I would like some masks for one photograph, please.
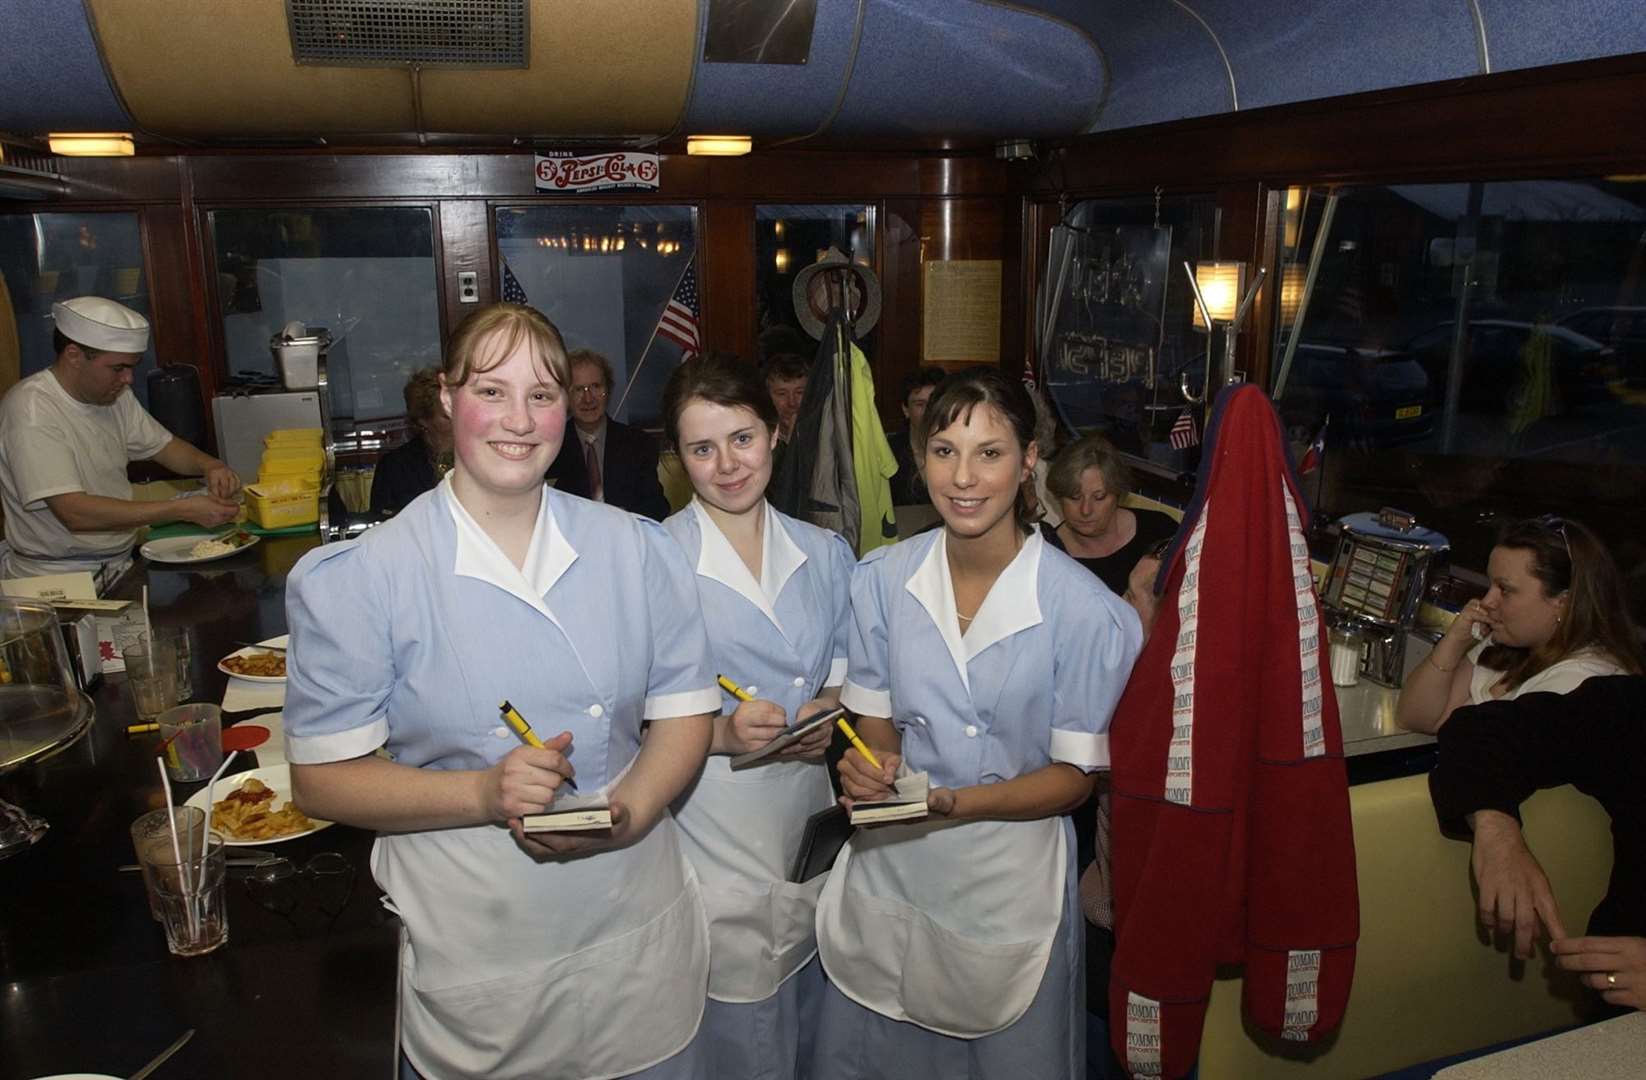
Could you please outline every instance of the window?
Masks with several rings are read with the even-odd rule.
[[[414,370],[440,363],[439,281],[434,261],[432,212],[427,206],[311,209],[224,209],[208,215],[216,258],[217,286],[230,379],[275,376],[270,339],[292,321],[329,330],[334,340],[327,358],[332,417],[361,421],[401,415],[404,411],[403,386]]]
[[[527,303],[545,314],[563,333],[568,349],[589,348],[604,355],[612,364],[615,384],[609,406],[611,414],[623,421],[652,427],[659,426],[661,387],[682,356],[682,320],[662,321],[670,298],[678,295],[695,316],[686,325],[701,338],[697,287],[687,271],[693,268],[696,246],[696,212],[690,205],[628,204],[543,205],[499,208],[495,213],[501,299]]]
[[[757,355],[748,359],[760,362],[777,353],[797,353],[811,360],[819,344],[801,327],[793,296],[794,276],[805,267],[820,260],[832,248],[864,266],[874,267],[876,259],[876,207],[860,204],[834,205],[784,205],[756,206],[756,279]],[[860,342],[867,355],[876,356],[877,331],[873,328]]]
[[[111,298],[152,319],[137,215],[131,212],[0,214],[0,275],[15,322],[20,378],[45,369],[54,362],[52,304],[86,294]],[[152,339],[134,375],[133,391],[146,408],[148,401],[146,376],[156,364]],[[0,353],[7,344],[0,338]],[[0,322],[0,335],[7,331]]]
[[[1646,184],[1614,180],[1531,180],[1375,186],[1293,192],[1288,196],[1282,257],[1295,283],[1303,282],[1312,252],[1321,252],[1315,286],[1302,311],[1297,345],[1291,346],[1291,320],[1283,316],[1274,352],[1275,392],[1292,439],[1307,443],[1329,418],[1323,500],[1333,515],[1396,504],[1450,537],[1456,561],[1481,568],[1501,520],[1552,512],[1577,518],[1602,533],[1634,582],[1637,619],[1646,593],[1641,490],[1646,479]]]

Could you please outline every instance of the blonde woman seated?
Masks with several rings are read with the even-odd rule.
[[[1125,595],[1129,577],[1139,560],[1177,531],[1177,524],[1168,514],[1120,506],[1121,499],[1132,491],[1132,477],[1115,447],[1100,435],[1087,435],[1060,451],[1047,474],[1046,487],[1057,503],[1063,521],[1054,528],[1043,521],[1039,527],[1046,542],[1070,555],[1107,585],[1115,595]]]
[[[1490,586],[1485,596],[1466,605],[1426,659],[1408,677],[1397,704],[1396,721],[1407,730],[1435,734],[1456,708],[1538,692],[1567,693],[1593,676],[1642,673],[1639,644],[1618,599],[1623,596],[1622,580],[1610,556],[1591,532],[1575,521],[1547,515],[1508,525],[1500,535],[1487,562]]]

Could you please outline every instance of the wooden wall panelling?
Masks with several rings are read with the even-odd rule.
[[[1261,226],[1265,205],[1261,195],[1263,186],[1255,182],[1226,185],[1218,190],[1219,228],[1216,244],[1219,259],[1245,261],[1250,276],[1253,267],[1261,265]],[[1254,331],[1259,321],[1253,314],[1248,314],[1236,343],[1236,368],[1245,371],[1248,381],[1257,381],[1259,368],[1265,365],[1270,339],[1263,339]],[[1265,280],[1262,293],[1254,301],[1254,307],[1267,303],[1269,291],[1279,283]],[[1214,354],[1221,357],[1222,340],[1214,343]]]
[[[752,362],[756,356],[756,276],[754,230],[755,214],[754,203],[746,201],[716,200],[705,203],[699,209],[698,240],[699,296],[702,317],[700,331],[706,351],[724,350]]]
[[[1009,375],[1021,376],[1025,370],[1024,324],[1032,319],[1031,285],[1024,256],[1025,249],[1026,199],[1006,197],[1001,199],[1000,257],[1002,262],[1001,340],[1000,355],[1001,368]]]
[[[877,355],[869,357],[875,373],[876,401],[885,431],[896,431],[906,426],[900,395],[902,380],[920,364],[921,304],[920,223],[921,201],[913,196],[885,199],[880,214],[880,271],[883,305],[878,331]]]
[[[491,205],[480,199],[440,200],[435,207],[435,240],[439,271],[441,302],[441,336],[443,341],[468,314],[483,305],[501,299],[501,288],[496,279]],[[471,271],[477,275],[478,303],[466,304],[461,302],[457,274]]]
[[[193,237],[191,217],[180,205],[151,205],[137,210],[149,291],[156,359],[161,366],[184,364],[197,368],[208,435],[216,442],[210,402],[220,385],[211,355],[203,310],[196,300],[204,286],[197,253],[197,238]]]

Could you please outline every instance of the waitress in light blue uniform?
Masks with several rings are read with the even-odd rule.
[[[472,315],[453,334],[442,379],[444,405],[452,420],[455,467],[442,484],[357,541],[329,545],[304,556],[287,584],[292,653],[284,723],[297,803],[314,816],[379,830],[372,872],[404,922],[400,1016],[404,1076],[513,1078],[708,1077],[695,1043],[708,975],[707,916],[668,806],[701,767],[719,700],[690,569],[662,528],[611,508],[556,493],[541,482],[565,432],[568,373],[560,334],[535,310],[505,303]],[[583,795],[609,787],[613,828],[606,834],[523,833],[520,818],[546,809],[573,785]],[[526,747],[499,717],[506,697],[533,726],[546,745]]]
[[[1084,1073],[1083,949],[1072,829],[1066,813],[1088,798],[1092,772],[1108,765],[1107,724],[1142,642],[1137,614],[1067,555],[1042,544],[1019,493],[1035,462],[1033,406],[1023,388],[994,370],[954,374],[934,391],[919,436],[927,485],[944,526],[866,557],[853,575],[853,631],[842,703],[859,715],[858,731],[880,762],[878,769],[854,748],[838,767],[848,800],[885,795],[899,767],[929,776],[928,819],[856,831],[831,873],[817,911],[819,949],[828,977],[812,1074],[820,1080],[927,1077],[1064,1080]]]
[[[740,702],[728,693],[703,773],[675,806],[676,819],[702,884],[711,936],[709,999],[699,1042],[714,1076],[750,1080],[789,1080],[805,1072],[822,984],[814,933],[815,905],[825,877],[798,884],[787,881],[809,815],[832,806],[833,796],[822,755],[831,734],[830,725],[761,763],[733,772],[729,757],[764,745],[793,721],[835,706],[846,671],[852,553],[841,536],[778,513],[766,501],[778,416],[754,370],[736,362],[700,357],[678,367],[663,391],[664,432],[681,457],[696,495],[689,505],[664,523],[696,570],[696,584],[717,668],[754,698]]]

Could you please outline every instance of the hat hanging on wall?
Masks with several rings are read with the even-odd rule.
[[[818,262],[802,268],[795,277],[792,292],[797,317],[801,326],[814,338],[821,340],[829,317],[834,309],[844,305],[854,337],[861,338],[872,330],[877,323],[882,310],[882,292],[878,277],[870,267],[854,263],[836,248],[831,247]]]

